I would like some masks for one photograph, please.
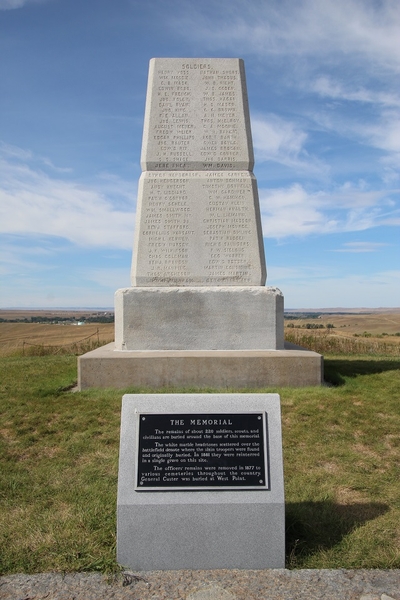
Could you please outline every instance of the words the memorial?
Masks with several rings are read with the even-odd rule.
[[[139,438],[137,479],[136,484],[138,489],[154,488],[172,489],[203,488],[268,488],[266,465],[265,425],[266,414],[262,413],[230,413],[225,415],[217,414],[202,415],[196,414],[139,414],[138,437]]]

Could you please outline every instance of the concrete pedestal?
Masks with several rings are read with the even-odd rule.
[[[184,387],[202,389],[210,388],[223,390],[230,389],[247,389],[267,387],[300,387],[321,385],[323,378],[323,357],[317,353],[305,350],[291,344],[285,344],[285,350],[211,351],[117,351],[112,343],[78,357],[78,385],[80,390],[91,388],[113,388],[146,387],[152,389],[160,389],[164,387]]]
[[[183,350],[187,351],[220,350],[275,350],[284,348],[284,306],[283,295],[277,288],[258,286],[233,286],[207,287],[133,287],[117,290],[115,297],[115,349],[125,351],[154,351]]]

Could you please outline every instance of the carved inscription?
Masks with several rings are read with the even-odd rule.
[[[237,488],[268,488],[266,452],[265,415],[260,413],[228,414],[139,414],[139,421],[137,471],[137,489],[156,488]]]
[[[134,262],[135,284],[140,286],[209,285],[261,285],[262,275],[259,268],[260,259],[258,246],[256,242],[258,225],[257,220],[258,201],[253,176],[245,172],[182,172],[169,173],[149,172],[143,175],[141,184],[142,196],[139,236],[141,241],[137,249]]]
[[[227,170],[238,169],[251,170],[253,166],[253,158],[245,87],[244,72],[240,61],[234,59],[206,61],[199,59],[186,60],[176,59],[156,59],[152,67],[150,97],[146,119],[148,125],[145,129],[145,141],[142,157],[142,170]]]
[[[256,180],[252,174],[253,158],[243,63],[240,59],[152,59],[150,69],[142,152],[142,174],[139,185],[138,206],[131,282],[133,286],[257,286],[265,284],[266,274]]]

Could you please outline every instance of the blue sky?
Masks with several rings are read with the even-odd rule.
[[[0,182],[1,278],[0,307],[111,307],[115,289],[129,286],[137,187],[148,65],[151,57],[242,57],[245,62],[263,226],[268,275],[267,284],[281,288],[287,308],[354,307],[391,307],[400,305],[400,174],[400,42],[400,2],[391,0],[145,0],[0,0]]]

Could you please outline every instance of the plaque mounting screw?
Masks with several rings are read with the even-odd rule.
[[[142,421],[145,421],[145,417],[142,417]]]
[[[264,483],[263,480],[262,481],[260,478],[259,483],[263,484],[261,483]]]

